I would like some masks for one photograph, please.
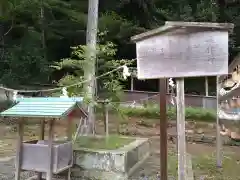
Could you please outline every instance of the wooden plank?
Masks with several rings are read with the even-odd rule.
[[[186,166],[187,168],[186,159],[186,150],[185,131],[185,107],[184,88],[184,78],[180,78],[176,79],[176,89],[177,95],[176,99],[177,103],[177,124],[178,142],[178,180],[186,180],[186,173],[187,171]]]
[[[40,138],[38,139],[43,140],[44,140],[45,132],[45,120],[43,120],[45,119],[41,120],[40,129]],[[39,172],[37,174],[37,180],[42,180],[42,174],[43,173]]]
[[[20,180],[21,167],[22,163],[22,150],[23,134],[23,120],[21,119],[18,123],[18,133],[17,140],[16,155],[16,165],[15,180]]]
[[[166,21],[166,23],[164,24],[171,26],[187,27],[198,28],[205,28],[218,29],[230,31],[234,28],[234,24],[230,23],[220,23],[204,22],[192,22],[176,21]]]
[[[200,32],[197,30],[189,33],[186,29],[186,32],[179,32],[175,34],[157,36],[137,42],[137,75],[139,79],[154,79],[174,77],[183,77],[214,76],[222,74],[228,74],[228,31],[206,31]]]
[[[165,32],[171,31],[171,30],[179,28],[180,27],[170,26],[162,26],[160,27],[155,29],[139,34],[132,37],[131,36],[131,41],[136,42],[140,41],[144,39],[149,38],[153,36],[158,35]]]
[[[49,122],[49,131],[48,133],[49,137],[48,144],[49,142],[48,147],[48,155],[47,159],[49,162],[48,166],[49,164],[49,167],[48,168],[46,180],[52,180],[53,172],[53,133],[54,135],[53,128],[55,119],[51,120]]]
[[[131,38],[131,39],[133,42],[137,42],[147,38],[149,38],[153,36],[159,35],[159,34],[168,32],[172,30],[177,29],[184,27],[193,28],[203,28],[214,29],[230,31],[234,28],[234,24],[228,23],[219,23],[201,22],[191,22],[173,21],[166,21],[164,26],[139,34],[132,37]]]
[[[216,84],[217,90],[216,88],[217,93],[216,91],[217,105],[217,109],[216,124],[216,140],[217,156],[217,166],[220,167],[222,166],[222,156],[221,152],[222,144],[220,132],[220,130],[219,117],[218,117],[220,105],[219,104],[219,92],[220,90],[219,77],[216,77]]]

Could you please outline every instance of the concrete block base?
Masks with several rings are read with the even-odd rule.
[[[148,139],[144,138],[136,138],[136,140],[129,144],[121,148],[114,150],[101,150],[83,149],[75,150],[74,155],[75,163],[74,161],[75,166],[72,169],[71,177],[76,178],[85,177],[93,179],[110,180],[108,179],[121,180],[127,180],[130,175],[149,157],[150,153],[150,145]]]

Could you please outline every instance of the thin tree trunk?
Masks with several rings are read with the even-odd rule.
[[[0,21],[0,63],[2,61],[4,54],[4,37],[3,39],[4,33],[4,26],[3,21]],[[3,3],[2,5],[3,1],[2,3],[0,1],[0,17],[4,16],[3,15]]]
[[[44,18],[44,7],[43,0],[41,0],[41,32],[42,30],[41,35],[42,47],[45,53],[45,33]]]
[[[90,62],[88,64],[86,69],[85,67],[85,71],[84,74],[86,79],[90,81],[90,82],[86,84],[85,88],[89,98],[93,101],[95,99],[95,95],[96,85],[94,77],[95,77],[96,54],[96,52],[97,34],[98,28],[98,12],[99,0],[89,0],[88,9],[88,13],[87,32],[86,41],[88,48],[88,58]],[[89,116],[89,124],[88,133],[94,133],[95,116],[93,103],[90,103],[89,106],[88,110]]]
[[[41,42],[43,53],[43,57],[45,61],[43,62],[46,62],[47,58],[46,43],[46,38],[45,23],[45,17],[44,4],[44,0],[41,0],[41,12],[40,16],[41,20],[40,18],[41,23],[40,21],[41,25]],[[50,77],[48,75],[48,81]]]

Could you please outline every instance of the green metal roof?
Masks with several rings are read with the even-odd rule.
[[[69,113],[75,108],[78,103],[83,101],[83,98],[60,98],[56,97],[46,98],[39,97],[37,98],[21,98],[17,99],[17,104],[10,108],[0,113],[0,116],[17,117],[46,117],[59,118],[65,116]]]

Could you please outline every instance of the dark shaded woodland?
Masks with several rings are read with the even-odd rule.
[[[64,75],[73,71],[69,69],[58,71],[51,68],[51,65],[59,61],[63,58],[69,57],[71,52],[71,47],[85,43],[88,4],[88,0],[17,0],[0,0],[0,7],[0,84],[13,88],[19,88],[23,85],[44,84],[51,84],[57,81]],[[235,24],[234,32],[230,35],[229,56],[231,62],[240,50],[240,2],[236,0],[152,0],[100,0],[99,13],[99,32],[108,32],[102,41],[109,41],[116,44],[117,52],[114,57],[117,59],[134,59],[136,55],[134,44],[130,42],[130,37],[134,35],[163,25],[165,21],[200,21],[223,22],[230,22]],[[186,89],[187,93],[194,92],[198,94],[204,94],[204,78],[186,79]],[[157,91],[158,87],[157,81],[152,80],[150,81],[135,81],[135,89],[142,90]],[[215,81],[213,77],[210,80],[210,92],[215,91]],[[124,83],[125,89],[129,89],[130,82]]]

